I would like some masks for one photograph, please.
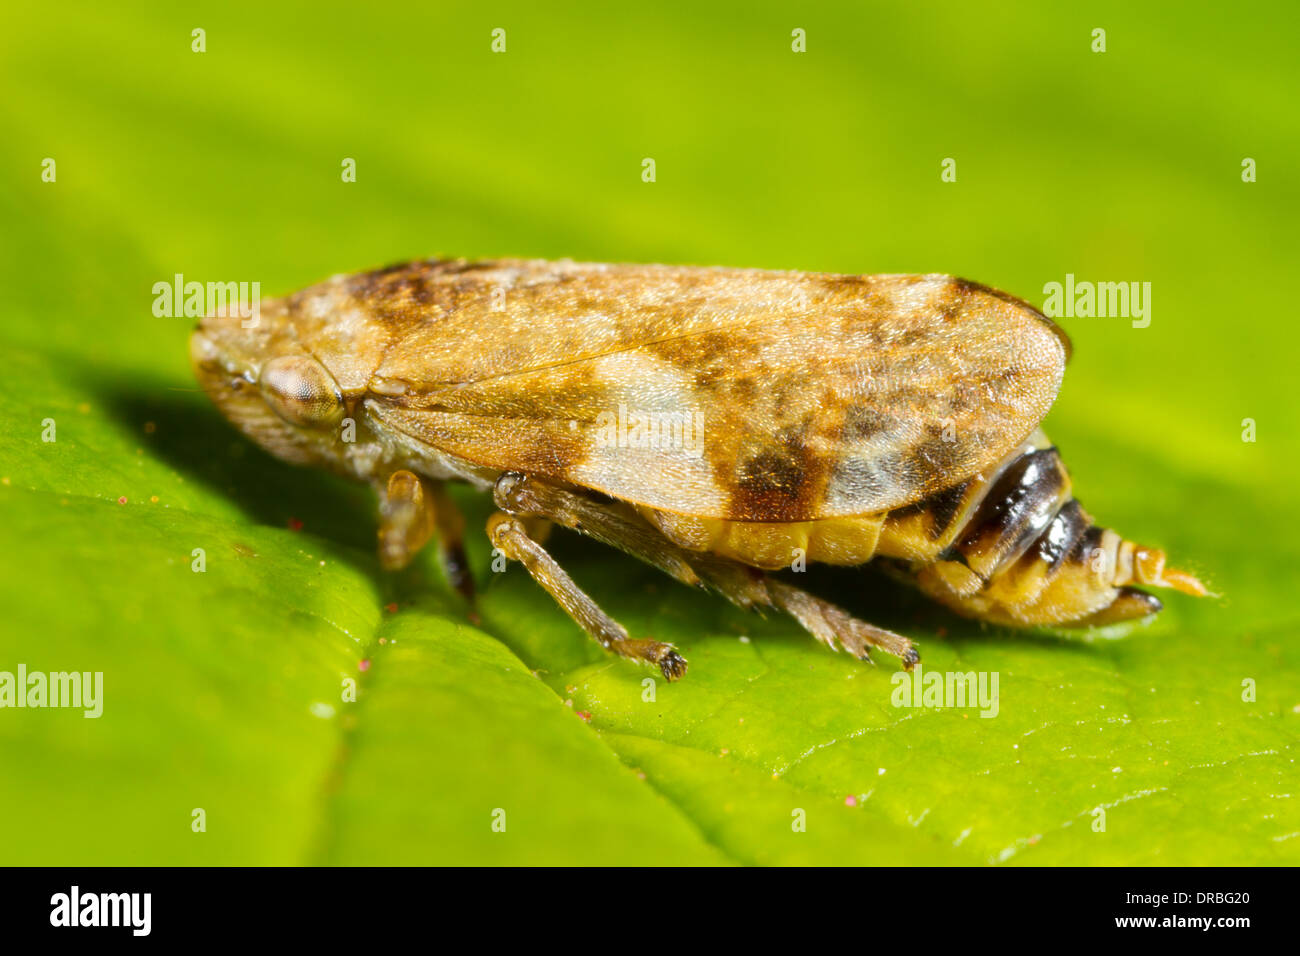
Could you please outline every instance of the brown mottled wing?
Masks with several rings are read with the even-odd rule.
[[[645,266],[600,266],[537,262],[498,262],[450,268],[416,263],[402,279],[353,278],[356,305],[390,323],[391,344],[366,405],[380,421],[446,453],[489,468],[520,471],[569,482],[653,508],[700,517],[779,522],[880,512],[920,500],[998,461],[1034,430],[1058,393],[1068,347],[1064,334],[1030,306],[1000,293],[948,276],[858,276]]]

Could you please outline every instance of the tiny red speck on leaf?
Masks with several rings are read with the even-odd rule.
[[[299,519],[295,518],[290,518],[288,522],[288,528],[292,531],[296,532],[301,530],[303,526],[303,522]]]
[[[368,671],[371,663],[369,659],[364,659],[358,662],[358,669],[363,672]]]

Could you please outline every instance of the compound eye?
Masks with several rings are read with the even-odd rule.
[[[341,421],[344,409],[341,393],[332,376],[318,361],[306,356],[280,356],[270,361],[262,368],[259,379],[262,393],[270,407],[287,423],[302,427],[320,429],[331,427]]]

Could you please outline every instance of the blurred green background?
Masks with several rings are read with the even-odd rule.
[[[10,4],[0,36],[0,347],[6,360],[0,414],[0,669],[104,671],[104,716],[63,710],[0,710],[0,863],[1290,863],[1300,862],[1296,753],[1300,708],[1295,569],[1300,560],[1294,294],[1300,89],[1292,4],[962,4],[189,4]],[[869,619],[919,638],[926,668],[1000,673],[1000,715],[890,707],[891,658],[872,668],[817,646],[790,621],[747,616],[583,540],[556,536],[557,556],[632,633],[676,641],[692,663],[688,678],[643,700],[643,669],[604,657],[518,569],[491,576],[485,542],[470,536],[484,607],[477,629],[430,560],[392,578],[375,563],[373,503],[364,489],[273,461],[240,439],[194,389],[185,348],[191,321],[153,317],[152,284],[172,278],[259,282],[269,297],[342,272],[435,254],[684,263],[857,272],[953,272],[1041,303],[1044,283],[1065,279],[1152,282],[1151,327],[1116,319],[1066,319],[1076,353],[1047,429],[1062,449],[1080,498],[1098,519],[1202,572],[1221,599],[1170,598],[1160,620],[1120,642],[1061,639],[963,623],[865,572],[826,575],[824,591]],[[207,571],[191,572],[192,549],[206,550]],[[1244,158],[1257,161],[1258,182],[1242,182]],[[492,29],[506,30],[506,52],[491,52]],[[343,159],[356,159],[356,183],[341,181]],[[192,29],[206,30],[206,53],[192,52]],[[941,182],[940,163],[951,156],[958,180]],[[488,505],[465,499],[476,527]]]

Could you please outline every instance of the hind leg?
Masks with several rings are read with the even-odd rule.
[[[769,577],[767,587],[775,605],[788,613],[816,638],[835,651],[837,642],[847,651],[862,660],[870,660],[869,649],[875,647],[899,658],[905,669],[910,671],[920,660],[919,652],[911,640],[903,636],[857,619],[844,610],[809,593]]]

